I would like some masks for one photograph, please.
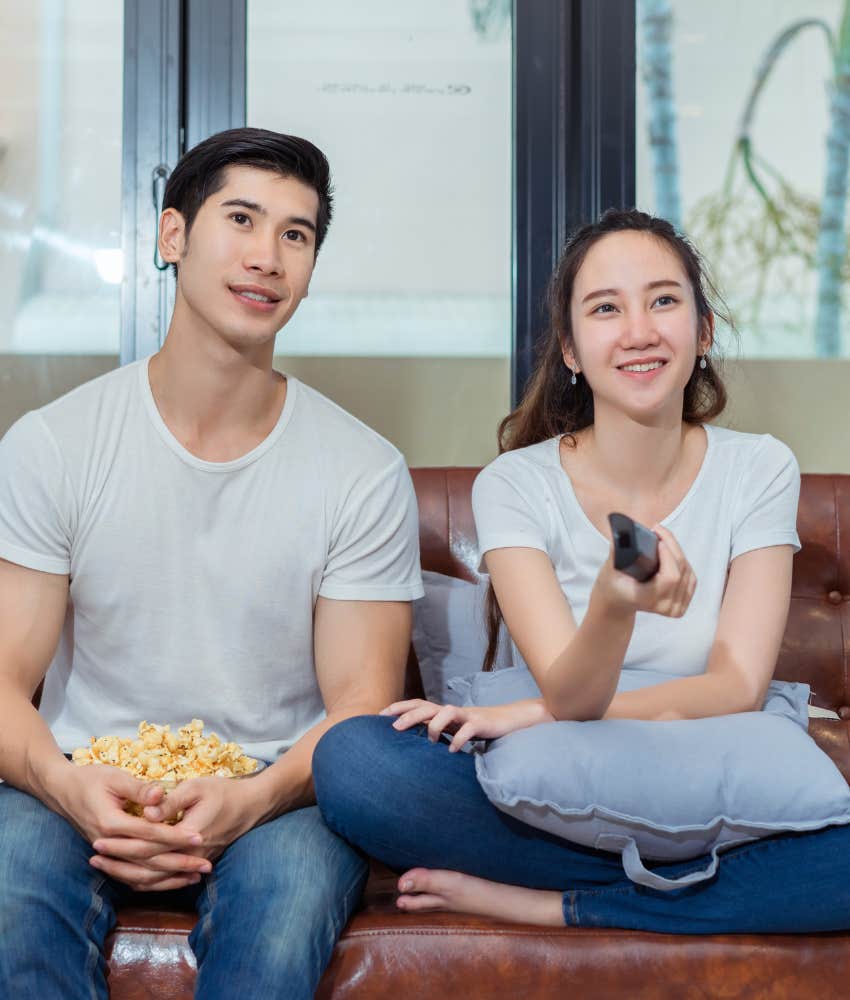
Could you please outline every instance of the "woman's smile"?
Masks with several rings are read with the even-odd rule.
[[[630,361],[617,366],[617,370],[631,379],[641,381],[650,381],[656,377],[663,369],[667,363],[665,359],[657,359],[651,359]]]

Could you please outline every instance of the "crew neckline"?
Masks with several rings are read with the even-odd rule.
[[[298,380],[286,374],[287,392],[283,408],[275,425],[266,437],[255,447],[240,457],[224,462],[215,462],[202,459],[191,453],[173,434],[162,417],[155,402],[149,380],[150,356],[139,361],[139,382],[145,407],[153,425],[170,450],[189,466],[205,472],[214,473],[225,473],[242,469],[262,457],[277,441],[283,433],[291,418],[298,392]]]
[[[706,473],[713,450],[715,428],[708,424],[700,424],[706,435],[706,449],[701,463],[696,475],[687,491],[675,508],[658,523],[666,527],[676,519],[684,510],[697,490]],[[551,439],[554,460],[566,484],[568,494],[580,517],[588,528],[600,539],[604,540],[606,545],[610,544],[611,539],[603,534],[591,520],[578,499],[570,477],[560,461],[560,436]]]

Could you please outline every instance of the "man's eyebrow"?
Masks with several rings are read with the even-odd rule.
[[[233,198],[225,201],[221,203],[221,207],[242,207],[257,212],[258,214],[267,215],[267,210],[258,203],[246,199],[238,198]]]
[[[268,215],[268,211],[260,204],[247,199],[239,198],[233,198],[220,203],[220,207],[239,207],[244,208],[265,216]],[[311,219],[303,217],[293,216],[285,220],[286,225],[300,225],[316,234],[316,225]]]
[[[316,233],[316,224],[310,219],[302,217],[291,217],[286,220],[288,225],[300,225],[314,233]]]
[[[619,294],[619,290],[615,288],[607,288],[593,291],[587,294],[582,300],[582,305],[593,299],[610,296],[615,296]],[[672,279],[660,279],[650,282],[645,286],[645,290],[650,290],[661,287],[669,286],[682,287],[679,281]]]

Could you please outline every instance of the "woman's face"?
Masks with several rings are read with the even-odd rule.
[[[571,304],[571,316],[574,344],[564,348],[564,361],[571,369],[582,371],[593,393],[596,415],[607,405],[641,421],[654,420],[664,415],[681,417],[685,387],[693,371],[697,357],[711,346],[711,331],[706,323],[700,333],[692,286],[676,253],[659,239],[642,232],[630,231],[606,235],[591,247],[575,279]]]

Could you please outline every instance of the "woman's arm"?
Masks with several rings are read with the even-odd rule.
[[[594,594],[581,625],[577,626],[570,606],[563,593],[548,555],[539,550],[522,548],[488,550],[484,558],[507,628],[541,690],[546,708],[557,719],[599,718],[614,694],[625,654],[633,631],[635,612],[629,609],[608,609],[604,600],[594,600]],[[571,681],[566,690],[562,681],[566,675]]]
[[[566,658],[567,671],[573,662],[590,666],[577,683],[583,683],[590,697],[604,703],[596,719],[613,696],[634,623],[634,612],[623,615],[619,629],[614,620],[607,620],[603,609],[593,602],[580,627],[576,625],[570,606],[563,593],[548,555],[541,550],[523,547],[488,550],[485,560],[510,633],[545,697],[496,706],[444,706],[419,699],[393,703],[380,714],[398,716],[393,725],[401,731],[419,724],[427,724],[429,737],[435,742],[444,730],[454,733],[451,750],[459,750],[467,740],[474,738],[494,739],[516,730],[558,718],[579,718],[584,716],[569,714],[554,715],[545,696],[545,680],[550,668]]]
[[[580,626],[576,626],[572,612],[559,584],[552,563],[544,552],[531,549],[510,548],[489,550],[484,557],[508,628],[540,688],[547,711],[558,720],[578,720],[601,719],[613,700],[638,609],[675,618],[685,614],[697,581],[672,533],[659,526],[659,572],[644,584],[613,568],[612,553],[601,568],[590,595],[588,609]]]
[[[604,718],[669,719],[698,718],[760,709],[774,670],[786,624],[790,599],[793,549],[788,544],[750,551],[734,559],[731,565],[716,632],[705,674],[678,679],[640,690],[615,694]]]

